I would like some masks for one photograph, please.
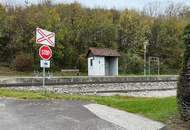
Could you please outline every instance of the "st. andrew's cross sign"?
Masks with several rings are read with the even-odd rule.
[[[55,45],[55,33],[54,32],[50,32],[46,30],[44,30],[40,28],[36,28],[36,43],[50,46],[54,47]]]

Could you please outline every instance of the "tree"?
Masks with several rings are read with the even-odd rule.
[[[155,56],[160,58],[161,64],[161,68],[162,72],[168,73],[171,71],[175,71],[175,74],[181,67],[181,63],[182,45],[180,40],[183,27],[183,22],[182,22],[175,18],[166,19],[164,18],[160,18],[153,21],[155,22],[153,23],[151,28],[151,32],[149,36],[148,55],[149,56]]]
[[[183,36],[183,41],[185,46],[185,50],[183,60],[183,65],[179,80],[178,84],[177,95],[178,102],[179,108],[181,115],[184,120],[189,121],[190,119],[190,88],[189,86],[190,82],[189,78],[190,80],[190,25],[189,25],[185,28]]]
[[[166,15],[158,15],[158,13],[153,7],[149,8],[149,13],[132,10],[119,11],[112,9],[111,10],[96,8],[97,9],[84,8],[77,2],[70,4],[51,4],[51,1],[47,0],[38,0],[39,4],[37,5],[29,5],[27,0],[25,1],[27,6],[22,7],[14,6],[10,6],[11,2],[6,0],[9,5],[0,5],[0,26],[1,24],[0,33],[0,63],[10,65],[15,63],[16,55],[23,54],[28,54],[33,57],[34,69],[39,69],[39,60],[38,53],[39,45],[35,43],[35,30],[37,26],[56,33],[56,45],[53,49],[53,59],[52,57],[53,69],[72,68],[77,68],[86,71],[85,66],[86,68],[87,63],[85,60],[86,53],[89,47],[96,47],[117,49],[122,53],[122,57],[120,61],[120,70],[129,73],[139,73],[142,71],[143,57],[144,52],[143,43],[147,40],[149,40],[148,51],[147,56],[159,56],[161,60],[163,71],[167,70],[170,68],[174,68],[177,72],[179,69],[181,64],[182,45],[180,41],[181,31],[188,22],[189,20],[189,13],[187,9],[184,11],[180,9],[180,13],[177,9],[178,6],[168,8]],[[171,10],[175,10],[180,15],[173,15]],[[133,67],[134,65],[139,67]]]
[[[137,12],[133,11],[129,11],[125,10],[127,11],[123,12],[120,18],[120,23],[121,33],[122,35],[120,36],[121,40],[121,42],[119,46],[122,51],[124,49],[125,52],[135,53],[140,55],[144,55],[143,54],[141,51],[143,47],[143,44],[146,39],[145,33],[146,34],[145,26],[142,24],[140,15]]]

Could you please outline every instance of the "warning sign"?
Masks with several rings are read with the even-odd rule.
[[[50,32],[46,30],[44,30],[40,28],[36,28],[36,43],[50,46],[54,47],[55,45],[55,33],[54,32]]]

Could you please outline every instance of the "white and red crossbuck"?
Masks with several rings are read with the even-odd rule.
[[[54,47],[55,45],[55,33],[54,32],[50,32],[46,30],[44,30],[40,28],[36,28],[36,43],[50,46]]]

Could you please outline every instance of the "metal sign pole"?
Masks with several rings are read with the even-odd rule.
[[[147,49],[148,41],[145,41],[144,44],[144,76],[146,76],[146,68],[147,70],[146,65],[146,57]]]
[[[149,62],[149,76],[150,74],[150,66],[151,62],[150,64],[151,60],[151,57],[148,58]]]
[[[144,44],[144,76],[146,76],[146,44]]]
[[[43,88],[46,94],[45,83],[45,67],[43,67]]]
[[[158,56],[158,75],[160,75],[160,60]]]

